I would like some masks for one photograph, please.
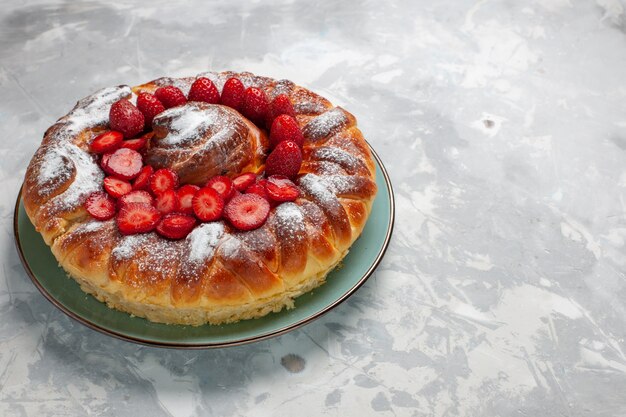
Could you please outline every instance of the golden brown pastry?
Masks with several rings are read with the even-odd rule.
[[[95,156],[89,152],[89,143],[98,132],[106,131],[111,104],[124,97],[133,101],[140,92],[152,92],[160,86],[174,85],[187,94],[195,78],[162,78],[134,88],[123,86],[106,88],[78,102],[74,109],[48,129],[26,172],[22,196],[26,212],[62,267],[87,291],[111,307],[157,322],[198,325],[224,323],[258,317],[292,307],[296,297],[324,283],[327,274],[340,262],[365,226],[376,193],[375,168],[369,148],[350,113],[312,92],[286,80],[276,80],[247,73],[209,72],[200,75],[211,79],[220,91],[228,77],[238,77],[246,87],[260,87],[270,99],[285,93],[293,103],[297,121],[304,135],[303,162],[296,183],[302,192],[299,199],[273,207],[265,224],[256,230],[240,232],[224,221],[199,223],[184,240],[168,240],[153,232],[126,236],[120,233],[114,220],[99,221],[89,216],[84,208],[85,200],[91,193],[102,190],[104,175]],[[259,128],[235,110],[225,106],[195,102],[161,112],[153,121],[154,135],[143,158],[156,168],[167,167],[175,170],[183,183],[201,184],[214,175],[235,176],[243,172],[261,172],[268,150],[268,132]]]

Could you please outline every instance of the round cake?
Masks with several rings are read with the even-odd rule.
[[[122,86],[105,88],[79,101],[73,109],[47,130],[27,169],[22,194],[26,213],[60,264],[82,289],[113,308],[157,322],[194,325],[219,324],[259,317],[294,306],[294,298],[324,283],[329,272],[339,264],[364,228],[376,194],[375,167],[368,144],[357,127],[354,116],[320,96],[287,80],[277,80],[248,73],[209,72],[186,78],[161,78],[136,87]]]

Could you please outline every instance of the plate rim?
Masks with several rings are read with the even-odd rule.
[[[193,350],[209,349],[239,346],[261,341],[280,336],[315,321],[345,301],[352,295],[366,282],[376,269],[387,251],[393,232],[395,220],[395,196],[389,175],[381,159],[372,146],[368,143],[369,148],[382,173],[386,185],[389,192],[389,221],[383,243],[375,259],[360,279],[337,299],[320,310],[294,323],[266,333],[226,342],[188,343],[161,342],[128,335],[95,324],[78,314],[67,308],[46,290],[32,271],[24,256],[18,229],[18,215],[24,184],[20,187],[15,204],[13,219],[14,242],[22,265],[35,286],[47,300],[66,315],[85,326],[102,334],[124,341],[152,347]]]

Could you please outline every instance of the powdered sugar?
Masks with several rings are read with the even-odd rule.
[[[220,252],[222,256],[226,259],[233,259],[237,257],[240,252],[242,248],[242,242],[236,237],[232,235],[227,235],[220,247]]]
[[[310,120],[302,129],[305,136],[307,138],[314,141],[322,139],[330,135],[335,130],[348,124],[349,120],[343,109],[336,107]]]
[[[212,257],[224,233],[224,227],[222,222],[212,222],[203,224],[195,228],[186,238],[188,242],[190,250],[188,258],[190,262],[204,262]]]
[[[304,229],[304,215],[298,206],[294,203],[289,202],[279,205],[275,210],[275,216],[276,226],[281,229],[283,234],[293,235],[299,231]]]
[[[83,203],[87,196],[93,192],[101,190],[101,185],[104,178],[104,174],[100,168],[96,165],[94,157],[70,142],[65,144],[59,144],[53,151],[50,159],[46,156],[42,164],[45,172],[49,174],[55,173],[65,181],[70,178],[72,170],[75,174],[72,182],[64,192],[54,198],[49,202],[59,209],[70,209]],[[51,167],[51,163],[57,163],[59,159],[59,155],[66,158],[70,161],[70,165],[63,165],[61,169],[56,170]]]
[[[112,251],[111,256],[114,258],[121,260],[125,260],[129,259],[134,256],[138,248],[144,244],[147,240],[147,236],[142,234],[134,235],[125,236],[119,241],[117,245]]]
[[[158,126],[162,120],[171,119],[169,126],[169,131],[166,137],[160,140],[160,143],[167,145],[180,146],[197,139],[210,126],[217,122],[219,114],[218,108],[214,106],[204,108],[198,107],[196,103],[188,103],[188,104],[168,109],[157,116],[154,121]]]
[[[105,221],[99,221],[94,219],[90,219],[90,220],[86,222],[79,225],[73,232],[76,233],[89,233],[100,230],[106,225],[114,221],[113,220]]]
[[[323,177],[318,176],[314,174],[307,174],[299,179],[299,186],[317,202],[325,206],[337,201],[336,197],[323,181]]]
[[[348,171],[353,172],[363,165],[362,161],[358,158],[341,149],[333,147],[319,147],[312,152],[312,157],[315,159],[333,162],[339,165]]]
[[[86,194],[98,190],[103,178],[103,174],[97,165],[93,156],[75,144],[76,137],[84,130],[107,124],[110,107],[114,102],[131,94],[131,89],[127,86],[103,88],[95,93],[79,101],[73,110],[67,115],[61,118],[48,137],[50,145],[42,156],[37,178],[40,195],[48,195],[62,184],[71,179],[73,171],[75,175],[72,183],[65,192],[53,199],[54,204],[61,208],[70,208],[82,203]]]

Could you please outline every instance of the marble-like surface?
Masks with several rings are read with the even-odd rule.
[[[140,7],[129,2],[50,2],[6,0],[0,12],[0,416],[100,415],[105,416],[367,416],[626,416],[626,22],[625,3],[615,0],[372,1],[184,2],[153,0]],[[101,87],[124,83],[135,84],[163,75],[189,75],[208,69],[235,69],[288,78],[321,93],[355,113],[366,136],[387,164],[397,194],[397,226],[388,254],[373,277],[349,301],[316,322],[279,338],[241,347],[208,351],[177,351],[137,346],[98,334],[64,316],[40,295],[23,271],[12,242],[13,203],[26,166],[46,127],[72,107],[76,100]]]

